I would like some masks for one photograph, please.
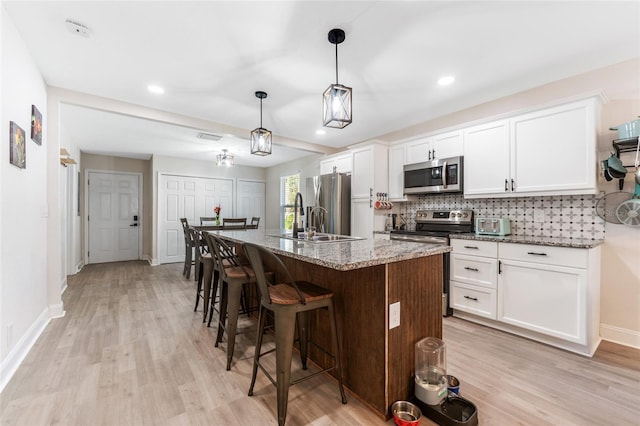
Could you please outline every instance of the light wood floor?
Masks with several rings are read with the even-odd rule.
[[[235,361],[230,372],[225,370],[225,345],[214,348],[214,328],[203,326],[201,308],[194,314],[195,283],[181,276],[182,264],[151,267],[145,262],[124,262],[115,264],[89,265],[70,279],[64,298],[66,316],[52,321],[0,396],[0,425],[132,425],[155,424],[180,425],[277,425],[275,409],[275,387],[260,373],[253,397],[247,397],[254,332],[240,336],[236,345]],[[604,342],[594,357],[590,359],[454,318],[446,318],[444,324],[448,372],[461,380],[460,393],[478,405],[480,422],[484,425],[544,424],[567,425],[638,425],[640,417],[640,351]],[[348,404],[342,406],[335,381],[322,376],[291,387],[287,425],[392,425],[392,421],[383,421],[348,394]],[[243,325],[249,328],[253,323],[245,318]]]

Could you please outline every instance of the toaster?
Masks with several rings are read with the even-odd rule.
[[[486,235],[503,236],[511,234],[511,227],[509,218],[484,218],[476,217],[475,220],[475,233],[479,235]]]

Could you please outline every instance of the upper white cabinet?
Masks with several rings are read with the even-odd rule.
[[[333,173],[334,171],[338,173],[350,173],[352,170],[352,155],[349,151],[348,153],[342,153],[330,156],[320,161],[320,173],[321,175]]]
[[[466,129],[464,133],[464,195],[476,195],[508,193],[509,189],[510,160],[509,153],[509,120],[501,120]]]
[[[463,155],[463,134],[462,130],[455,131],[439,134],[432,137],[431,146],[431,159],[439,159]]]
[[[388,188],[389,198],[391,201],[404,199],[404,170],[403,170],[405,162],[405,145],[397,145],[389,148],[388,153],[388,164],[389,184]]]
[[[529,195],[554,195],[576,193],[596,193],[596,146],[598,103],[595,97],[584,100],[515,116],[510,118],[465,129],[464,134],[464,190],[465,196],[512,196],[516,194]]]
[[[462,155],[463,153],[463,133],[460,129],[456,131],[448,132],[420,139],[407,143],[405,152],[406,164],[411,164]]]

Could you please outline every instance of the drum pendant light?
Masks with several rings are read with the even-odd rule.
[[[335,45],[336,57],[336,83],[329,86],[323,94],[323,123],[324,127],[343,128],[352,123],[352,89],[338,83],[338,44],[342,43],[345,39],[345,34],[343,30],[339,29],[332,29],[328,34],[328,38],[329,42]]]
[[[262,91],[256,91],[255,96],[260,99],[260,126],[251,132],[251,154],[262,155],[270,155],[272,152],[272,132],[262,127],[262,100],[267,97],[267,93]]]

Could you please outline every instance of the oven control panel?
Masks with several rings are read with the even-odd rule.
[[[416,223],[434,222],[441,223],[472,223],[473,219],[473,210],[420,210],[416,212],[415,219]]]

